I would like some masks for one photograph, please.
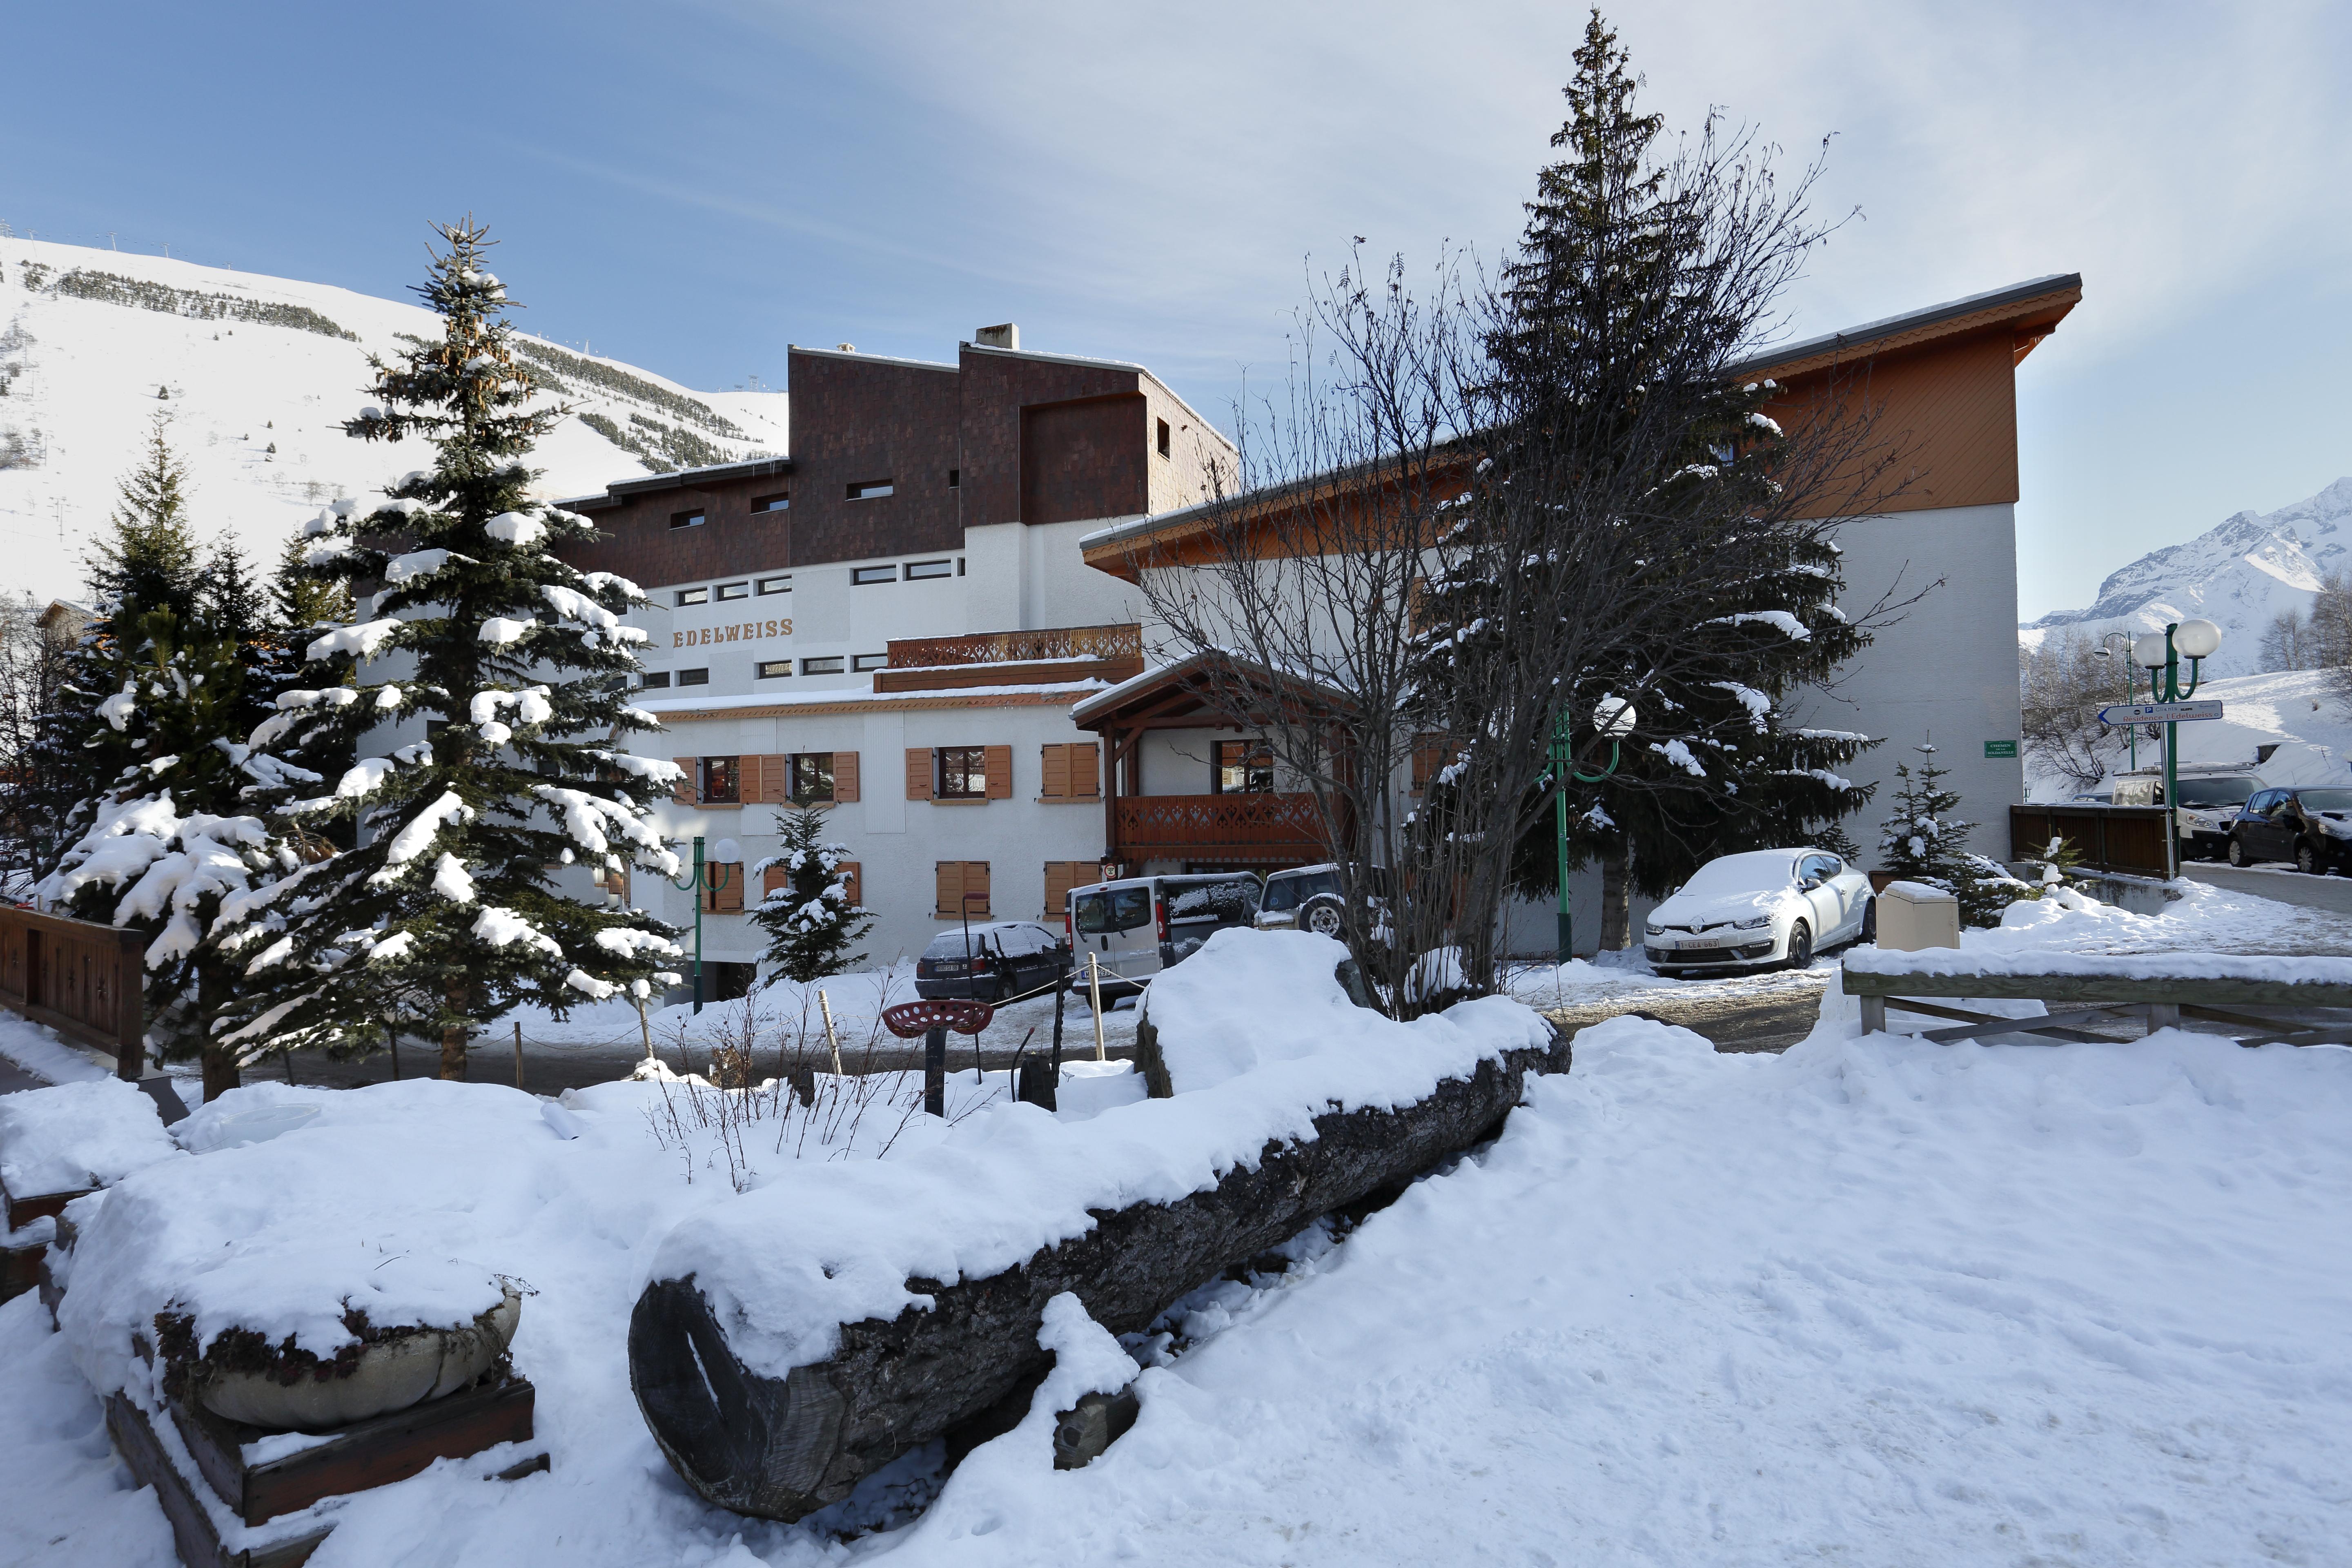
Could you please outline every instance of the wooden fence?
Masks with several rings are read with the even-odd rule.
[[[2162,878],[2169,874],[2165,839],[2169,811],[2161,806],[2113,806],[2082,804],[2014,805],[2010,808],[2011,860],[2042,860],[2050,839],[2063,837],[2074,847],[2085,869]]]
[[[147,941],[140,933],[21,909],[0,907],[0,1004],[78,1040],[115,1055],[119,1077],[136,1081],[143,1070],[143,954]]]

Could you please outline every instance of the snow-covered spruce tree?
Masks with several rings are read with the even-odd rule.
[[[16,792],[19,830],[35,849],[37,868],[45,874],[93,822],[98,802],[112,785],[124,761],[98,710],[118,693],[139,658],[139,626],[153,610],[168,611],[180,627],[193,626],[199,616],[202,584],[198,550],[188,520],[184,467],[168,445],[165,417],[154,419],[142,461],[120,483],[118,505],[82,565],[95,620],[67,652],[50,708],[39,717],[27,772]]]
[[[92,824],[62,855],[58,868],[37,887],[44,903],[74,916],[138,931],[146,937],[144,1000],[151,1040],[164,1060],[200,1058],[207,1100],[239,1084],[238,1054],[214,1042],[211,1031],[233,994],[244,962],[213,936],[222,905],[292,873],[324,849],[249,808],[252,799],[320,783],[317,773],[235,741],[247,673],[237,641],[200,624],[184,627],[169,609],[155,609],[134,625],[118,625],[106,668],[123,679],[98,709],[102,731],[85,753],[118,769],[114,783],[92,800]]]
[[[1897,786],[1893,798],[1894,815],[1885,821],[1879,844],[1879,869],[1892,873],[1897,880],[1919,882],[1952,892],[1958,900],[1961,922],[1968,926],[1995,927],[2008,905],[2033,892],[1996,863],[1967,850],[1967,838],[1974,824],[1954,816],[1961,798],[1940,782],[1949,772],[1935,764],[1936,747],[1925,742],[1915,748],[1924,758],[1916,772],[1908,763],[1896,764]]]
[[[234,904],[223,921],[245,926],[246,990],[226,1042],[319,1044],[341,1053],[372,1047],[387,1025],[439,1037],[443,1078],[465,1077],[468,1032],[528,1000],[557,1011],[625,990],[642,1000],[677,950],[671,929],[636,911],[593,907],[557,893],[547,871],[583,855],[615,870],[631,861],[668,877],[678,866],[648,821],[647,797],[676,780],[675,763],[627,755],[615,744],[625,733],[658,727],[625,696],[643,634],[619,623],[643,592],[610,574],[583,574],[555,557],[551,545],[594,537],[588,521],[532,500],[527,453],[563,411],[533,402],[532,378],[513,353],[504,289],[482,264],[486,233],[470,222],[438,229],[448,246],[418,291],[443,320],[443,336],[376,366],[374,405],[344,426],[359,439],[431,441],[435,466],[404,475],[382,503],[339,502],[312,523],[317,535],[300,574],[330,585],[384,584],[362,622],[311,640],[306,685],[278,697],[279,713],[255,732],[257,747],[287,737],[355,746],[355,761],[328,793],[283,801],[284,814],[311,828],[349,820],[358,847]]]
[[[866,955],[847,951],[866,933],[876,917],[851,901],[845,866],[851,853],[845,845],[824,842],[825,815],[814,807],[775,813],[782,843],[779,854],[751,866],[746,874],[756,879],[772,868],[783,868],[788,879],[756,905],[751,916],[769,934],[766,957],[775,967],[776,976],[803,983],[840,973]]]

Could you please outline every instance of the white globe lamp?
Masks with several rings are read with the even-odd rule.
[[[1631,733],[1638,721],[1637,710],[1631,702],[1612,695],[1601,698],[1594,710],[1594,721],[1597,731],[1604,738],[1620,739]]]
[[[2174,632],[2173,644],[2181,656],[2194,659],[2200,659],[2210,657],[2218,650],[2222,639],[2221,629],[2210,620],[2196,618],[2180,624]]]
[[[2148,632],[2142,634],[2134,640],[2132,647],[2132,657],[2136,664],[2150,669],[2162,668],[2167,663],[2168,652],[2165,636],[2160,632]]]
[[[710,846],[707,858],[712,863],[726,865],[735,865],[742,863],[743,857],[739,842],[731,837],[721,837]]]

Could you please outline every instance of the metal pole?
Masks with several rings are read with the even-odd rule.
[[[692,840],[692,881],[695,908],[692,1014],[699,1015],[704,1003],[703,967],[701,948],[705,870],[705,837],[698,834]]]
[[[1569,858],[1569,805],[1564,787],[1556,795],[1557,870],[1559,888],[1556,936],[1557,942],[1556,963],[1563,965],[1572,959],[1572,917],[1570,900]]]
[[[928,1029],[925,1037],[925,1110],[927,1114],[944,1118],[944,1080],[946,1067],[946,1028],[941,1026]]]
[[[1052,1068],[1056,1086],[1059,1080],[1064,1029],[1064,1014],[1069,978],[1069,958],[1066,952],[1059,968],[1055,995],[1055,1009],[1052,1047]]]
[[[519,1020],[513,1024],[513,1041],[516,1087],[520,1089],[526,1089],[522,1033]]]
[[[1097,1062],[1107,1061],[1107,1058],[1099,989],[1099,968],[1097,953],[1088,952],[1090,1005],[1093,1016]]]

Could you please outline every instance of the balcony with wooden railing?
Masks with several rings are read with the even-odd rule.
[[[954,637],[890,640],[887,645],[887,668],[875,673],[874,689],[878,692],[944,689],[995,686],[1056,684],[1097,679],[1116,684],[1140,673],[1145,665],[1139,624],[1129,624],[997,632]]]
[[[1328,858],[1330,853],[1312,795],[1307,794],[1239,793],[1202,795],[1126,796],[1111,801],[1111,842],[1107,858],[1130,865],[1163,860],[1297,864]]]

